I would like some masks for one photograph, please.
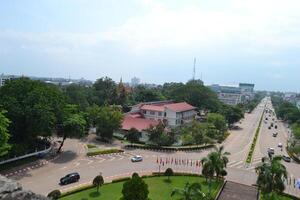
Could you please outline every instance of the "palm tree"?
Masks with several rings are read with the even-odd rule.
[[[266,157],[262,159],[262,164],[256,167],[256,173],[258,174],[257,183],[259,187],[262,192],[267,194],[270,193],[275,192],[279,193],[284,191],[285,187],[284,182],[287,178],[287,171],[285,167],[281,162],[282,157],[280,156],[276,156],[272,158],[269,158]]]
[[[212,152],[208,154],[209,155],[201,160],[202,166],[202,173],[206,178],[206,180],[209,179],[209,192],[210,194],[211,186],[211,180],[215,173],[218,180],[219,176],[226,173],[225,169],[229,160],[228,159],[227,155],[229,155],[229,153],[228,152],[224,152],[224,147],[222,146],[218,148],[215,148],[215,151]]]
[[[201,186],[200,183],[193,183],[191,184],[187,182],[184,188],[183,189],[177,188],[172,191],[171,196],[171,197],[178,194],[179,198],[178,200],[206,200],[210,199],[208,195],[207,197],[201,190]]]

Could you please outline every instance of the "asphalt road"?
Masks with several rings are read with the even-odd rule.
[[[177,171],[200,173],[202,168],[196,166],[196,162],[207,155],[211,150],[188,152],[162,152],[139,150],[125,150],[125,153],[110,155],[106,155],[91,157],[86,157],[86,149],[84,143],[77,140],[71,140],[67,139],[65,144],[63,154],[59,157],[40,167],[33,169],[23,170],[8,177],[19,181],[25,189],[29,189],[37,193],[46,194],[54,189],[58,189],[65,191],[91,182],[95,176],[101,173],[107,182],[113,179],[130,175],[134,172],[138,172],[141,174],[148,174],[154,171],[164,171],[168,166]],[[266,155],[266,149],[269,147],[276,147],[279,142],[285,144],[286,139],[284,133],[284,126],[278,121],[278,137],[274,139],[267,129],[268,124],[263,123],[252,163],[248,166],[245,162],[253,137],[266,103],[271,104],[265,98],[251,114],[246,114],[244,119],[238,125],[242,128],[238,130],[232,130],[230,135],[223,143],[226,151],[230,152],[229,161],[227,170],[228,172],[227,179],[233,181],[250,185],[255,183],[257,176],[254,169],[256,165],[260,162],[262,157]],[[65,186],[58,185],[59,179],[70,172],[80,172],[81,178],[79,182]],[[165,162],[166,158],[172,159],[192,161],[192,166],[185,164],[178,165],[170,164],[159,165],[156,161],[161,159]],[[285,163],[290,173],[295,177],[300,177],[300,166],[294,163]],[[143,155],[143,162],[133,163],[129,159],[134,155]],[[297,190],[289,189],[289,193],[300,195]]]

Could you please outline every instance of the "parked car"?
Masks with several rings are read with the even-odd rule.
[[[283,155],[282,158],[285,162],[291,162],[291,158],[289,156]]]
[[[274,128],[277,129],[277,125],[275,125]]]
[[[142,156],[136,155],[132,157],[131,160],[133,162],[141,162],[143,160]]]
[[[274,154],[275,152],[274,148],[268,148],[268,152],[267,150],[268,154]]]
[[[282,143],[278,143],[278,147],[282,148],[283,147]]]
[[[277,137],[278,133],[276,131],[274,134],[273,132],[273,137]]]
[[[269,126],[268,129],[271,129],[271,126]]]
[[[75,172],[73,173],[67,174],[67,175],[60,179],[60,184],[63,185],[69,184],[72,183],[79,181],[80,177],[79,173]]]

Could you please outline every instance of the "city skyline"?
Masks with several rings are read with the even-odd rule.
[[[276,1],[251,1],[247,0],[211,1],[175,1],[135,0],[123,2],[115,1],[45,1],[41,2],[31,1],[26,2],[18,1],[0,2],[0,73],[9,74],[46,77],[57,77],[94,80],[103,76],[107,76],[118,82],[121,76],[128,83],[132,77],[136,76],[146,83],[162,84],[166,82],[185,82],[193,77],[193,59],[197,57],[196,72],[196,78],[200,79],[202,73],[203,81],[208,85],[215,83],[230,85],[236,85],[240,82],[254,83],[257,90],[286,91],[300,92],[297,82],[300,72],[298,55],[300,42],[298,25],[300,21],[300,15],[297,9],[299,2],[290,0],[284,2]]]

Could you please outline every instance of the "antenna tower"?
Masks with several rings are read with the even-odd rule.
[[[193,71],[193,80],[195,80],[196,66],[196,58],[194,58],[194,62]]]

